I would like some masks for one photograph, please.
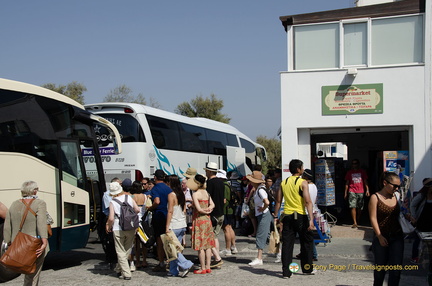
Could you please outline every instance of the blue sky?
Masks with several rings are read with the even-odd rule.
[[[74,81],[84,84],[88,90],[84,95],[86,103],[101,102],[110,90],[122,84],[129,86],[135,94],[141,93],[148,99],[152,96],[160,105],[163,110],[173,111],[180,102],[189,101],[199,95],[207,97],[212,93],[224,101],[223,113],[231,118],[231,124],[253,139],[260,135],[274,138],[280,125],[280,71],[286,70],[286,34],[278,17],[282,16],[353,7],[354,0],[230,0],[209,1],[201,0],[140,1],[84,0],[66,1],[52,0],[24,1],[16,0],[3,2],[0,17],[1,30],[0,77],[40,85],[47,83],[64,84]]]

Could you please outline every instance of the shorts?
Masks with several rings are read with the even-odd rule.
[[[355,208],[360,209],[362,210],[364,206],[364,193],[357,193],[349,192],[348,195],[348,200],[349,208]]]
[[[152,225],[154,232],[155,237],[158,237],[166,232],[166,217],[162,214],[157,213],[159,214],[154,214],[152,218]]]
[[[216,236],[220,233],[224,220],[224,215],[220,216],[216,216],[218,217],[215,216],[216,220],[217,220],[217,225],[213,227],[213,232],[214,232]]]
[[[233,214],[228,214],[230,215],[224,215],[224,219],[223,223],[224,227],[226,225],[235,225],[235,218]]]

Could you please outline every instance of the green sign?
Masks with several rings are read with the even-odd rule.
[[[324,86],[322,86],[322,115],[332,115],[361,114],[372,114],[383,113],[383,84],[359,84],[357,85]]]

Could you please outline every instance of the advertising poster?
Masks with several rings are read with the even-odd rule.
[[[403,179],[405,175],[406,176],[410,176],[409,156],[409,152],[407,151],[384,151],[383,161],[384,165],[384,170],[387,171],[394,172],[400,175],[401,179]]]

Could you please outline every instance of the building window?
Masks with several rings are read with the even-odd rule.
[[[335,68],[339,68],[339,26],[336,22],[335,24],[327,24],[300,26],[294,27],[294,70],[314,69]]]
[[[351,23],[343,25],[344,35],[343,41],[344,41],[344,66],[350,66],[367,65],[367,22],[362,22],[360,23]]]
[[[353,19],[349,22],[345,21],[336,23],[315,24],[300,26],[294,26],[292,30],[293,47],[293,70],[333,69],[360,66],[371,67],[375,66],[424,63],[424,32],[423,15],[406,16],[375,19]]]
[[[424,44],[423,39],[423,18],[420,14],[416,16],[402,17],[374,20],[372,22],[372,65],[406,64],[407,63],[419,63],[423,62],[423,48]]]

